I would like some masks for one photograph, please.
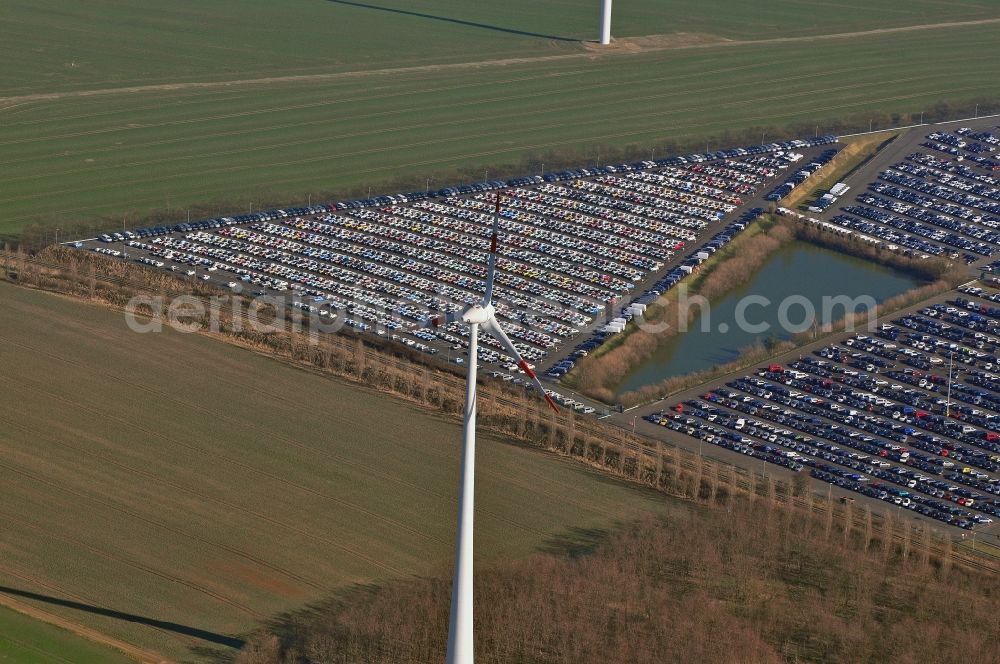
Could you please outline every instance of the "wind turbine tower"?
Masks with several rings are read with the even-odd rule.
[[[480,328],[495,338],[505,349],[557,414],[559,410],[533,371],[496,320],[493,302],[498,255],[498,239],[500,228],[501,201],[499,192],[497,195],[487,261],[487,275],[484,298],[460,312],[453,312],[427,319],[421,326],[425,328],[439,328],[454,322],[461,322],[469,327],[468,371],[465,400],[459,507],[453,580],[453,587],[446,664],[474,664],[473,637],[473,548],[475,459],[477,396],[478,337]]]
[[[612,5],[612,0],[602,0],[601,36],[600,41],[601,45],[609,45],[611,41],[611,27]]]

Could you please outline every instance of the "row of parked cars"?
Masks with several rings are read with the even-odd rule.
[[[483,276],[487,241],[482,230],[489,227],[483,224],[469,226],[481,235],[482,253],[473,252],[474,262],[465,261],[457,256],[470,256],[467,238],[444,238],[448,229],[428,226],[427,236],[408,232],[396,235],[405,244],[386,237],[386,229],[382,226],[358,229],[349,219],[327,214],[311,219],[296,219],[281,225],[265,222],[235,229],[224,229],[218,234],[229,239],[211,241],[218,247],[229,250],[240,249],[254,252],[265,258],[275,258],[277,254],[265,248],[327,260],[336,252],[351,254],[385,265],[412,270],[423,270],[429,280],[476,289],[480,284],[467,275],[473,273],[478,277]],[[611,278],[596,271],[582,272],[576,263],[554,262],[548,257],[526,256],[531,262],[507,261],[506,252],[499,283],[510,286],[512,290],[523,289],[541,295],[542,284],[527,283],[526,279],[544,282],[565,289],[571,280],[557,274],[559,270],[569,271],[584,281],[590,280],[592,284],[576,283],[576,289],[593,298],[600,298],[613,291]],[[447,252],[453,255],[431,260],[433,251],[413,252],[417,247],[428,246],[421,243],[422,238],[432,241],[438,254]],[[593,304],[579,298],[566,303],[577,309],[593,308]],[[383,221],[390,216],[386,212],[361,211],[350,214],[370,216],[378,215]],[[529,248],[537,252],[546,248],[536,243]],[[419,265],[410,264],[413,256],[425,262]],[[632,284],[623,282],[617,289],[630,288]],[[413,228],[413,221],[401,220],[402,224]],[[298,261],[297,267],[309,266],[313,263]],[[443,211],[448,208],[441,203],[432,203]],[[569,335],[576,330],[565,328],[562,332]],[[568,242],[578,242],[567,233]],[[441,238],[452,239],[452,243],[442,242]],[[551,342],[543,339],[542,345],[549,346]],[[460,225],[467,223],[459,219],[454,222]],[[489,222],[488,216],[477,221]],[[338,219],[345,221],[343,226],[337,224]],[[281,276],[288,276],[283,269]]]
[[[867,191],[858,192],[856,204],[845,204],[828,222],[848,232],[861,234],[910,255],[922,257],[947,255],[954,259],[963,258],[967,264],[994,255],[1000,247],[1000,188],[996,179],[993,161],[981,155],[991,155],[1000,138],[990,132],[964,128],[952,132],[938,131],[930,133],[920,149],[880,173],[877,180],[869,184]]]
[[[329,210],[333,206],[324,204],[258,212],[250,214],[230,216],[192,222],[183,222],[168,226],[163,225],[101,234],[97,239],[105,243],[122,242],[145,239],[169,234],[211,230],[229,226],[293,217],[303,215],[318,214]]]
[[[968,285],[935,304],[882,325],[872,334],[856,334],[785,365],[773,364],[674,407],[669,412],[651,415],[649,420],[696,438],[799,470],[808,469],[814,477],[963,528],[987,524],[1000,515],[1000,305],[1000,294]]]
[[[766,201],[776,202],[780,201],[789,195],[793,190],[804,182],[814,173],[832,160],[839,150],[839,148],[831,148],[824,151],[813,160],[798,169],[791,177],[768,194],[765,198]]]

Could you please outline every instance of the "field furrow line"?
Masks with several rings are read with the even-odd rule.
[[[90,368],[84,363],[60,356],[45,349],[28,345],[10,338],[0,335],[0,340],[38,354],[45,355],[64,363],[88,369],[90,373],[100,375],[118,383],[126,384],[133,388],[171,401],[182,406],[225,422],[235,427],[246,427],[269,439],[274,439],[303,450],[329,457],[339,461],[346,460],[346,457],[331,454],[323,449],[311,447],[281,433],[255,424],[248,421],[230,417],[220,412],[180,398],[169,392],[155,389],[147,385],[135,382],[116,374]],[[316,489],[286,479],[217,452],[211,452],[207,449],[192,445],[185,446],[216,457],[294,489],[323,499],[358,512],[367,517],[407,531],[424,538],[442,544],[446,542],[399,521],[369,510],[361,506],[330,495]],[[395,478],[386,474],[379,474],[379,479],[391,481]],[[406,483],[414,489],[420,486],[414,483]],[[130,426],[139,426],[127,420],[118,420],[128,422]],[[361,464],[355,464],[360,469],[366,468]],[[162,434],[162,437],[180,443]],[[150,429],[142,429],[148,434]],[[444,494],[433,494],[442,497]]]
[[[142,432],[154,435],[174,443],[235,465],[289,487],[330,501],[342,506],[352,507],[374,518],[381,519],[435,542],[447,544],[438,538],[386,517],[374,513],[313,488],[299,484],[215,451],[187,443],[141,427]],[[329,449],[309,446],[270,429],[265,429],[266,437],[282,440],[290,445],[349,466],[380,481],[408,488],[437,498],[450,499],[448,495],[426,485],[403,480],[394,475],[376,470],[369,464],[360,463],[348,456],[333,453]],[[87,367],[89,372],[105,376],[110,380],[127,384],[137,389],[143,390],[199,410],[214,417],[224,417],[220,413],[178,398],[169,392],[157,390],[112,373]],[[83,363],[56,354],[49,350],[0,335],[1,340],[37,354],[45,355],[64,363],[85,367]],[[537,535],[545,535],[542,531],[486,508],[477,507],[477,511],[512,526]],[[281,394],[264,391],[269,399],[289,405],[299,410],[304,408],[304,404]],[[221,376],[216,376],[217,382],[229,384],[236,390],[245,389],[244,385]],[[248,426],[247,422],[228,418],[233,425]],[[131,421],[113,417],[128,426],[140,426]],[[486,469],[486,473],[495,477],[503,477]],[[327,374],[317,372],[313,374],[328,378]],[[254,425],[249,425],[256,430],[262,429]],[[404,364],[398,364],[396,368],[404,368]],[[86,411],[86,406],[76,404]]]
[[[161,523],[122,507],[115,503],[77,491],[72,491],[62,485],[39,478],[24,471],[19,472],[24,475],[34,477],[40,481],[59,489],[105,505],[111,508],[134,517],[144,522],[161,527],[167,530],[196,540],[208,545],[220,548],[225,548],[221,544]],[[290,525],[278,522],[274,525],[279,525],[295,533],[320,542],[331,545],[356,558],[364,561],[380,569],[398,576],[404,576],[405,572],[377,560],[355,549],[335,540],[308,532]],[[126,426],[132,426],[139,429],[148,435],[173,442],[168,437],[159,435],[155,432],[141,427],[126,420],[105,413],[101,416],[117,421]],[[85,410],[93,411],[80,403],[38,388],[26,386],[49,397]],[[241,466],[248,467],[247,463]]]
[[[141,476],[158,483],[163,484],[175,490],[198,498],[207,503],[214,503],[276,525],[280,523],[265,515],[230,502],[203,493],[169,480],[154,473],[132,467],[118,461],[111,454],[101,454],[90,450],[54,440],[48,442],[57,445],[75,453],[100,459],[104,463],[120,468],[130,474]],[[285,576],[317,590],[329,590],[329,587],[254,555],[222,543],[215,543],[218,547],[247,560],[261,567]],[[45,432],[5,418],[0,417],[1,421],[14,428],[43,437]]]

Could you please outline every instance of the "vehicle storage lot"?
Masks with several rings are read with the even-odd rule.
[[[93,250],[218,283],[236,291],[294,296],[294,304],[319,319],[394,338],[427,353],[464,349],[467,330],[457,323],[437,332],[413,327],[431,313],[456,310],[481,297],[495,196],[503,196],[502,229],[496,308],[511,336],[529,362],[538,362],[579,333],[597,326],[608,308],[642,291],[670,270],[683,275],[676,266],[692,259],[704,237],[724,229],[728,220],[748,208],[774,180],[821,149],[800,142],[786,150],[776,145],[571,171],[422,192],[231,217],[105,236],[87,245]],[[515,366],[492,337],[484,338],[479,359],[511,368]],[[832,137],[814,141],[825,146]]]
[[[763,367],[725,377],[711,387],[704,386],[634,413],[646,420],[643,432],[667,437],[691,447],[691,442],[712,454],[713,445],[726,451],[723,456],[747,466],[747,459],[782,466],[838,488],[838,494],[878,500],[960,528],[983,531],[995,538],[1000,514],[1000,345],[1000,292],[963,288],[879,322],[875,331],[844,335],[789,354]]]
[[[1000,251],[1000,132],[996,117],[913,128],[844,181],[852,188],[821,215],[804,214],[832,228],[893,247],[913,256],[944,256],[962,260],[968,264],[983,263]]]
[[[410,327],[430,312],[453,309],[480,297],[495,187],[506,186],[498,311],[530,361],[549,364],[566,342],[600,326],[607,303],[622,304],[655,288],[716,236],[798,170],[769,154],[741,154],[623,168],[568,172],[506,183],[486,183],[433,196],[338,202],[331,207],[292,210],[204,222],[179,230],[153,230],[124,243],[90,243],[90,248],[113,253],[127,244],[128,257],[265,293],[296,292],[303,308],[366,331],[383,331],[431,353],[464,346],[460,328],[435,334]],[[642,432],[701,448],[743,465],[772,463],[801,471],[862,500],[881,501],[960,528],[996,533],[1000,508],[1000,371],[997,351],[1000,295],[953,293],[927,307],[894,316],[875,332],[808,347],[761,371],[728,377],[716,386],[611,419],[628,427],[633,415],[644,416]],[[988,234],[995,220],[986,179],[995,177],[988,161],[942,160],[919,149],[918,144],[955,135],[990,144],[983,120],[968,132],[922,127],[909,131],[847,179],[860,204],[872,206],[871,198],[892,196],[899,204],[876,201],[896,217],[911,219],[898,244],[917,255],[968,254],[986,264],[998,237]],[[929,224],[927,211],[940,216],[951,210],[958,226],[945,236],[910,233]],[[897,172],[932,183],[934,198],[908,179],[903,193]],[[485,346],[480,360],[510,363],[495,347]],[[829,146],[805,148],[804,165]],[[956,237],[975,243],[966,253]],[[517,380],[497,367],[494,377]],[[952,368],[951,395],[947,395],[949,364]],[[974,145],[957,148],[976,154]]]
[[[997,359],[999,295],[954,292],[880,321],[880,329],[805,347],[778,359],[775,366],[735,374],[661,402],[609,418],[618,425],[638,430],[758,471],[775,472],[776,465],[812,475],[814,484],[878,507],[888,504],[1000,543],[1000,490],[1000,366]],[[911,255],[950,257],[987,270],[997,263],[1000,188],[993,154],[1000,150],[1000,130],[993,118],[911,129],[844,179],[851,188],[838,203],[816,218],[816,224],[841,216],[840,230],[890,244]],[[949,406],[949,364],[952,378]]]

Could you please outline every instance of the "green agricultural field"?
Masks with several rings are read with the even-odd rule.
[[[501,4],[460,0],[212,0],[175,0],[169,3],[132,3],[119,0],[6,0],[0,31],[0,53],[6,66],[0,72],[0,93],[5,95],[185,81],[220,80],[487,59],[499,57],[578,52],[580,41],[597,38],[599,0],[510,0]],[[724,39],[756,39],[782,35],[805,35],[996,18],[996,8],[988,2],[951,2],[947,0],[845,0],[835,3],[789,0],[742,1],[617,0],[614,18],[614,35],[619,38],[676,33],[701,33]]]
[[[621,42],[604,53],[581,41],[596,32],[596,1],[481,3],[439,0],[308,1],[220,0],[209,8],[190,0],[160,6],[112,1],[87,3],[13,2],[0,25],[0,55],[6,64],[0,77],[0,235],[16,235],[32,223],[53,235],[104,215],[133,220],[160,209],[179,219],[193,206],[197,214],[242,211],[253,205],[288,203],[396,187],[443,186],[462,178],[542,168],[546,162],[593,161],[629,146],[639,155],[708,136],[718,143],[770,126],[807,125],[822,131],[844,117],[860,123],[876,115],[919,113],[942,101],[967,102],[995,97],[1000,19],[995,5],[926,0],[901,4],[893,0],[842,3],[639,0],[616,3],[615,33]],[[940,26],[954,21],[978,21],[964,26]]]
[[[213,650],[231,651],[237,637],[274,615],[374,579],[447,572],[452,555],[461,426],[372,392],[309,373],[205,337],[175,333],[139,334],[128,331],[123,315],[55,296],[0,284],[0,373],[3,385],[0,409],[0,593],[131,644],[187,662]],[[483,436],[479,450],[477,548],[484,558],[520,556],[646,512],[690,509],[659,495],[615,482],[580,465]]]
[[[69,662],[76,664],[135,664],[135,660],[109,648],[91,642],[55,626],[47,624],[8,609],[0,608],[0,664],[65,664]]]

